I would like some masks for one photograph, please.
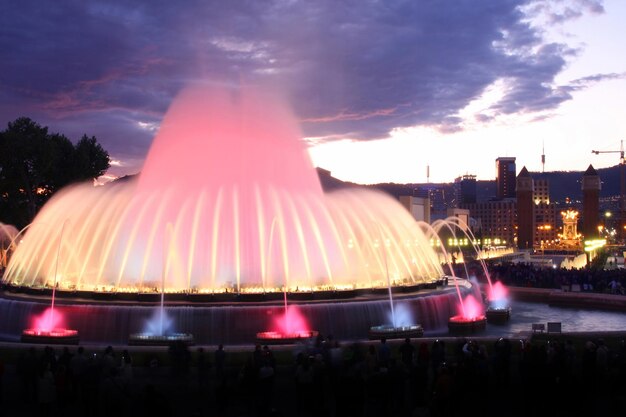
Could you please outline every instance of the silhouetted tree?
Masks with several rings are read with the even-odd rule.
[[[49,132],[47,127],[43,127],[29,118],[23,117],[8,123],[7,129],[0,132],[0,219],[5,223],[10,223],[22,227],[31,222],[43,204],[57,191],[70,183],[96,178],[104,173],[109,167],[109,154],[100,146],[95,137],[85,136],[75,145],[63,135]]]

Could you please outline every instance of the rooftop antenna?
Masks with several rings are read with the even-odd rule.
[[[542,153],[541,157],[542,169],[542,173],[545,173],[545,140],[542,140]]]
[[[427,179],[427,183],[430,183],[430,167],[431,166],[427,165],[426,170]]]

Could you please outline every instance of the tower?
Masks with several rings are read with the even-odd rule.
[[[498,199],[511,198],[515,198],[516,177],[515,179],[516,167],[515,163],[516,157],[500,157],[496,159],[496,196]]]
[[[517,245],[519,249],[528,249],[533,247],[535,226],[535,222],[533,198],[534,185],[533,180],[526,168],[527,167],[523,167],[516,180],[517,214]]]
[[[599,232],[598,228],[599,224],[599,196],[601,188],[601,182],[598,174],[591,164],[589,166],[583,175],[582,182],[583,204],[582,229],[581,231],[585,239],[593,238],[598,236]]]

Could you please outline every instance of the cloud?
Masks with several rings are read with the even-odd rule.
[[[459,112],[497,80],[506,80],[506,88],[500,100],[492,105],[485,121],[501,114],[527,113],[555,109],[576,90],[600,79],[580,79],[566,86],[555,85],[554,79],[577,53],[570,46],[545,41],[542,30],[529,22],[538,15],[551,22],[561,22],[589,13],[604,13],[601,1],[458,0],[448,7],[435,0],[412,1],[336,0],[195,1],[173,2],[164,0],[80,2],[61,0],[55,2],[7,1],[0,8],[0,124],[25,114],[75,139],[84,133],[95,135],[118,160],[143,158],[157,126],[176,92],[188,82],[199,80],[232,84],[265,84],[281,90],[289,98],[308,137],[364,140],[386,137],[392,129],[419,125],[436,127],[447,133],[463,128]]]
[[[622,79],[626,79],[626,71],[621,73],[616,73],[596,74],[588,76],[573,80],[570,82],[568,87],[572,90],[576,90],[586,88],[594,84],[605,81],[618,80]]]
[[[542,15],[549,24],[559,24],[582,17],[585,13],[597,14],[601,14],[605,12],[602,0],[562,0],[540,1],[531,2],[527,10],[531,14]]]

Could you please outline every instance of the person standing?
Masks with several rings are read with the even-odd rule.
[[[411,343],[410,338],[406,338],[404,342],[399,349],[400,356],[403,363],[407,372],[410,372],[413,366],[414,361],[415,347]]]

